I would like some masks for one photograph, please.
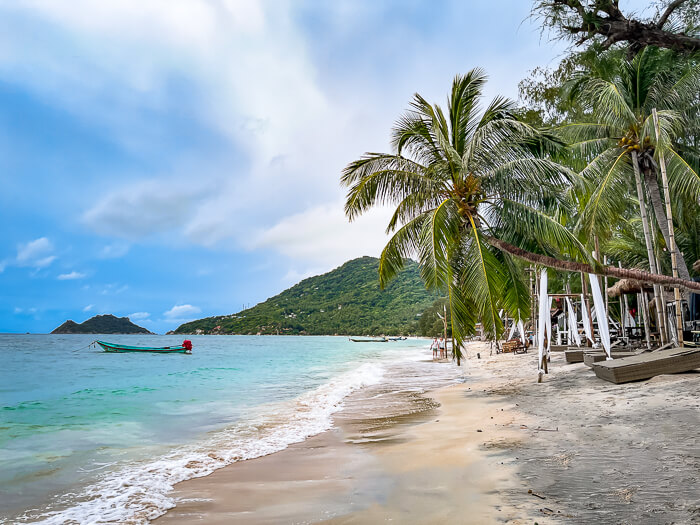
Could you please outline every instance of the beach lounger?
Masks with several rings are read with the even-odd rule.
[[[503,342],[501,345],[501,349],[500,352],[505,353],[513,352],[514,353],[527,353],[527,347],[523,345],[519,339],[515,339]]]
[[[605,351],[595,351],[591,352],[585,352],[584,355],[583,361],[587,366],[592,367],[594,363],[606,360],[607,356]],[[636,352],[626,351],[612,351],[611,355],[613,359],[618,359],[633,356],[638,354]]]
[[[584,347],[579,348],[575,347],[569,347],[569,349],[565,351],[565,358],[567,363],[579,363],[584,361]]]
[[[603,361],[593,364],[593,369],[597,377],[617,384],[651,378],[663,374],[669,374],[685,372],[700,368],[700,349],[694,348],[675,348],[673,349],[649,352],[610,361]]]
[[[552,352],[563,352],[567,350],[569,346],[565,345],[551,345],[550,350]]]

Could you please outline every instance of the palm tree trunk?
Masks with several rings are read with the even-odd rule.
[[[664,238],[666,245],[670,251],[673,244],[668,224],[668,219],[664,208],[664,204],[659,190],[657,174],[653,169],[644,170],[644,179],[649,195],[654,215]],[[680,251],[676,246],[674,250],[678,268],[678,276],[689,281],[690,277],[687,265]]]
[[[632,151],[632,161],[641,216],[650,271],[654,274],[658,274],[654,254],[653,245],[647,213],[639,166],[639,160],[636,151]],[[662,345],[666,343],[666,334],[664,329],[665,323],[663,323],[663,314],[659,311],[665,310],[662,299],[662,291],[656,282],[654,285],[654,295],[657,308],[657,324],[659,331]]]
[[[687,270],[684,259],[677,248],[672,216],[672,212],[666,167],[663,151],[661,148],[658,153],[663,186],[665,208],[667,215],[667,226],[669,237],[667,241],[667,245],[671,254],[672,270],[673,277],[681,276],[681,265]],[[674,296],[676,304],[676,325],[679,346],[683,347],[683,327],[681,305],[681,297],[680,290],[676,287],[674,290]],[[660,136],[660,129],[658,116],[656,108],[653,108],[653,117],[657,141]]]
[[[700,282],[689,281],[665,275],[653,274],[643,270],[620,268],[609,266],[600,266],[596,268],[587,263],[560,260],[549,256],[533,253],[481,232],[482,238],[497,249],[508,253],[518,258],[534,264],[569,272],[582,272],[613,277],[620,279],[632,279],[651,284],[658,284],[671,287],[675,285],[692,292],[700,292]]]

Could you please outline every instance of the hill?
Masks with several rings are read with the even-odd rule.
[[[121,318],[109,314],[105,315],[98,315],[91,318],[80,324],[76,323],[70,319],[51,332],[51,334],[152,334],[148,330],[133,323],[126,317]]]
[[[174,332],[178,334],[264,334],[353,335],[405,334],[417,332],[417,322],[422,311],[433,303],[437,296],[426,290],[420,278],[418,264],[409,260],[404,270],[382,291],[379,286],[378,279],[379,260],[371,257],[362,257],[348,262],[328,273],[306,279],[277,295],[253,307],[234,314],[207,318],[183,324]]]

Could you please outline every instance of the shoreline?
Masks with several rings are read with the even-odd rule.
[[[425,392],[417,410],[373,417],[344,409],[334,415],[334,428],[268,456],[229,465],[205,477],[182,482],[175,487],[176,507],[154,521],[159,524],[200,522],[209,523],[370,523],[391,520],[403,523],[460,522],[466,514],[483,523],[516,519],[523,511],[502,502],[498,494],[506,487],[515,490],[517,477],[508,454],[510,445],[518,442],[520,437],[513,427],[514,405],[508,400],[496,402],[467,395],[482,386],[482,380],[471,380]],[[484,439],[493,445],[483,449]]]
[[[696,431],[700,423],[700,374],[694,373],[663,376],[644,382],[616,385],[597,379],[584,364],[565,365],[563,354],[552,354],[552,365],[542,384],[536,384],[536,354],[489,354],[488,344],[471,343],[465,360],[466,382],[427,392],[424,396],[440,404],[412,414],[395,414],[388,418],[355,418],[341,411],[334,416],[335,428],[269,456],[230,465],[205,477],[182,482],[175,487],[176,507],[157,519],[156,523],[315,523],[348,524],[392,521],[404,523],[554,523],[563,520],[572,523],[630,523],[639,519],[649,523],[692,523],[700,520],[700,437]]]

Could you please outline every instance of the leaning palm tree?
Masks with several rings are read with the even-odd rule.
[[[647,47],[631,60],[621,59],[615,68],[606,67],[592,73],[581,74],[567,85],[570,97],[585,108],[588,118],[561,126],[557,131],[569,144],[575,158],[582,159],[588,164],[580,173],[587,186],[587,204],[581,216],[581,227],[586,234],[596,233],[604,237],[610,232],[610,226],[622,218],[630,193],[636,196],[642,221],[647,223],[647,194],[652,214],[665,241],[669,245],[670,234],[662,198],[659,190],[658,165],[660,154],[664,157],[668,166],[670,187],[675,197],[690,199],[697,203],[700,198],[700,177],[680,152],[678,146],[688,124],[687,109],[697,104],[697,93],[700,88],[700,67],[693,61],[678,65],[671,52]],[[680,278],[689,279],[687,263],[677,250]],[[654,224],[647,224],[644,230],[649,255],[654,251],[651,234]],[[657,140],[652,117],[652,109],[658,109],[661,133]],[[650,269],[655,272],[654,263],[650,255]]]
[[[376,205],[389,205],[396,208],[386,230],[392,235],[380,257],[379,277],[382,287],[401,269],[406,258],[413,257],[419,261],[422,277],[427,287],[443,291],[447,296],[451,314],[452,332],[458,349],[464,337],[474,332],[475,322],[480,321],[487,335],[495,339],[503,332],[498,310],[503,309],[515,320],[529,316],[529,294],[520,263],[507,251],[516,245],[531,254],[535,251],[552,256],[588,261],[587,252],[581,244],[557,219],[565,218],[567,206],[565,192],[574,174],[544,156],[547,152],[560,147],[559,143],[516,118],[514,103],[498,96],[483,108],[480,104],[486,76],[480,68],[455,77],[447,103],[447,112],[416,94],[408,110],[393,127],[391,153],[368,153],[345,168],[341,181],[348,189],[345,211],[350,220]]]

